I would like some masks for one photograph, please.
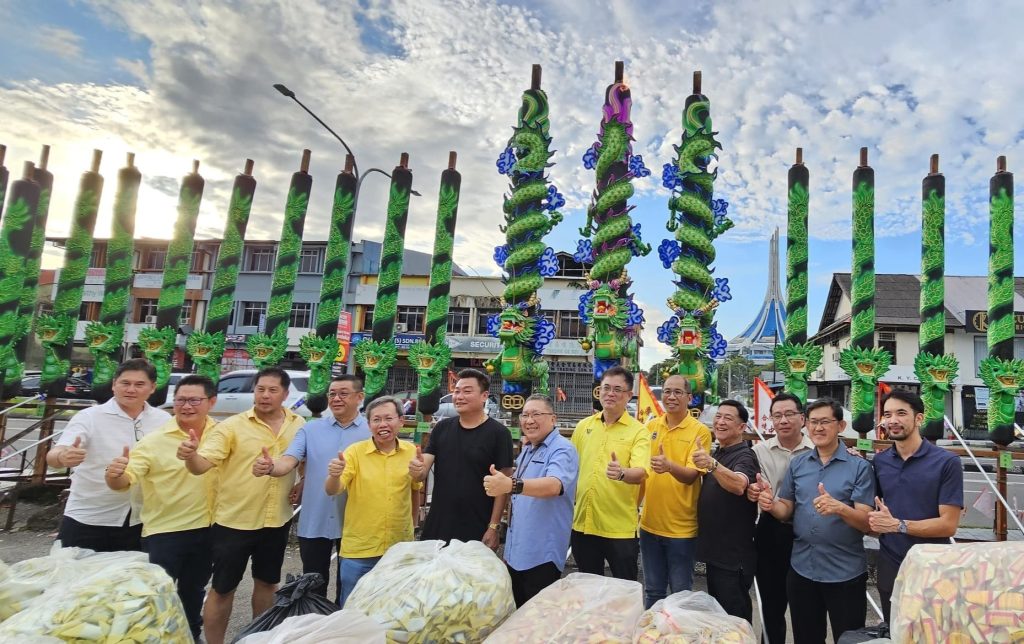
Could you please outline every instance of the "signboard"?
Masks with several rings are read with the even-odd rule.
[[[137,288],[161,288],[163,283],[163,272],[153,272],[151,273],[137,273],[134,278],[133,282],[133,286]],[[189,274],[186,281],[186,290],[201,290],[203,287],[203,276],[199,274]]]
[[[967,333],[978,334],[983,334],[987,333],[988,323],[988,314],[987,310],[965,310],[965,329]],[[1024,312],[1014,312],[1014,331],[1015,335],[1024,335]]]
[[[227,334],[225,337],[225,341],[228,343],[245,343],[247,338],[246,334]]]
[[[499,339],[488,336],[458,336],[446,335],[446,342],[454,353],[465,353],[478,354],[490,357],[498,353],[503,349]],[[548,344],[543,355],[547,357],[572,355],[573,356],[586,356],[578,341],[571,339],[555,339]],[[394,342],[399,351],[408,350],[410,346],[416,342],[424,339],[424,334],[405,333],[395,334]],[[357,332],[351,334],[351,344],[356,344],[364,338],[372,337],[370,333]]]
[[[352,314],[347,311],[340,311],[337,327],[337,338],[339,345],[338,353],[335,359],[335,363],[343,363],[347,362],[349,352],[352,338]]]

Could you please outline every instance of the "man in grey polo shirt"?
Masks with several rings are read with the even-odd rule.
[[[780,521],[793,520],[795,538],[787,582],[788,595],[795,643],[824,642],[826,634],[826,616],[831,623],[833,640],[837,641],[845,631],[863,628],[865,623],[867,566],[862,536],[869,530],[868,519],[874,500],[873,470],[868,462],[847,452],[838,437],[845,428],[841,405],[824,397],[808,405],[806,412],[810,438],[816,447],[792,459],[776,498],[770,485],[759,474],[758,481],[762,487],[759,499],[760,508]]]

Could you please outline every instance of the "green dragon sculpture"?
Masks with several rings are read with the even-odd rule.
[[[336,335],[321,337],[314,333],[310,333],[300,338],[299,349],[300,355],[307,363],[310,373],[307,394],[311,391],[326,391],[329,387],[331,375],[331,366],[339,349],[339,345]]]
[[[70,360],[62,358],[60,351],[73,339],[77,321],[69,315],[42,314],[36,318],[35,327],[35,332],[43,348],[44,356],[41,378],[45,375],[52,382],[65,377],[70,370]]]
[[[546,362],[533,359],[533,354],[528,349],[528,343],[533,341],[537,323],[534,318],[524,313],[518,305],[506,305],[499,315],[499,325],[497,336],[503,346],[502,353],[485,362],[485,367],[488,373],[499,373],[504,381],[511,382],[536,381],[536,392],[546,395],[548,391],[549,370]]]
[[[587,318],[591,321],[592,332],[580,340],[582,349],[588,352],[593,348],[595,360],[612,361],[626,361],[627,368],[633,372],[639,371],[638,356],[638,343],[635,336],[628,336],[621,333],[627,325],[628,309],[626,300],[618,295],[607,285],[602,285],[588,298],[585,309]]]
[[[277,365],[285,355],[288,343],[286,326],[278,326],[273,334],[259,333],[251,335],[247,340],[247,349],[251,359],[258,369]]]
[[[775,351],[776,366],[783,375],[785,390],[799,397],[801,401],[807,401],[808,387],[807,380],[820,365],[823,357],[823,347],[810,343],[796,344],[787,342],[777,347]]]
[[[112,382],[118,365],[117,361],[111,357],[121,349],[124,340],[125,328],[123,323],[113,323],[91,322],[85,328],[85,338],[87,347],[95,359],[93,377],[93,382],[101,382],[108,383]]]
[[[364,391],[376,393],[383,391],[386,385],[389,370],[396,360],[397,352],[393,340],[386,340],[378,341],[367,338],[357,343],[354,348],[354,356],[363,371],[365,376]]]
[[[1014,215],[1013,174],[1005,171],[1005,157],[999,157],[996,174],[990,180],[990,207],[987,344],[989,357],[980,363],[980,377],[990,389],[990,409],[988,417],[989,438],[997,444],[1005,447],[1015,439],[1014,400],[1024,381],[1021,377],[1020,360],[1013,359],[1015,330],[1014,311],[1014,248],[1013,239]]]
[[[33,213],[37,207],[39,196],[39,187],[31,181],[31,164],[27,164],[26,179],[15,181],[11,192],[12,202],[8,207],[0,233],[0,391],[19,390],[24,365],[17,359],[16,346],[27,331],[27,318],[19,315],[20,302],[25,276],[25,266],[33,231]],[[7,380],[15,386],[4,386]]]
[[[175,327],[145,327],[140,329],[137,342],[147,360],[154,365],[157,375],[157,382],[167,383],[171,372],[170,357],[176,345],[177,334]]]
[[[989,427],[1010,427],[1012,442],[1012,430],[1015,420],[1017,394],[1024,384],[1024,360],[1018,359],[1007,360],[990,357],[982,360],[979,365],[979,376],[989,389],[988,418]]]
[[[225,335],[221,330],[212,333],[201,331],[195,331],[188,336],[186,343],[186,348],[195,366],[198,374],[209,378],[215,383],[219,381],[221,366],[221,359],[224,351],[225,341]]]
[[[840,367],[850,377],[851,385],[851,411],[854,416],[858,414],[868,414],[873,416],[875,412],[876,396],[878,381],[888,370],[892,361],[892,356],[888,351],[882,348],[860,348],[852,347],[840,352]]]
[[[419,395],[426,395],[433,391],[439,390],[442,383],[442,377],[444,370],[451,361],[451,349],[442,337],[441,343],[428,343],[424,341],[417,342],[410,346],[408,358],[410,364],[415,370],[419,378],[417,385]]]
[[[928,353],[920,353],[915,357],[914,372],[921,385],[921,396],[925,405],[925,411],[924,424],[937,423],[939,427],[943,427],[945,412],[945,402],[954,381],[958,375],[959,365],[954,355],[936,355]]]

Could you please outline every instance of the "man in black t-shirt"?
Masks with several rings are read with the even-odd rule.
[[[488,417],[485,408],[489,393],[489,378],[481,371],[466,369],[459,372],[452,400],[459,417],[442,420],[432,429],[427,451],[411,461],[409,467],[410,474],[415,481],[424,481],[431,467],[435,467],[435,477],[429,512],[423,527],[421,538],[449,541],[454,538],[464,541],[479,540],[495,551],[499,544],[499,526],[508,495],[489,497],[481,485],[482,478],[489,474],[491,464],[508,476],[513,473],[513,449],[511,435],[504,425]]]
[[[705,471],[698,501],[698,529],[696,559],[706,563],[708,591],[728,613],[752,622],[752,604],[749,593],[755,572],[756,554],[754,542],[757,505],[746,497],[746,489],[761,470],[753,450],[742,439],[742,433],[748,419],[747,410],[737,401],[725,400],[720,403],[713,422],[714,434],[719,446],[712,456],[699,447],[693,454],[694,464]]]

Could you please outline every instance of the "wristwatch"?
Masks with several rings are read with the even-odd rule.
[[[899,520],[897,531],[901,534],[907,534],[908,528],[906,520]]]
[[[488,529],[498,531],[500,527],[500,523],[489,523],[488,525]]]
[[[620,473],[618,480],[619,481],[624,481],[625,475],[626,477],[626,472],[625,470],[621,470]]]
[[[523,493],[524,485],[524,481],[521,479],[513,478],[512,494],[518,495]]]

